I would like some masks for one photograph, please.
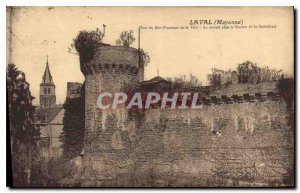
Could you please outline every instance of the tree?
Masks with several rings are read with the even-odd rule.
[[[119,45],[123,45],[125,47],[129,47],[135,40],[134,36],[133,35],[133,31],[131,30],[129,31],[125,31],[120,33],[119,39],[116,40],[116,44]]]
[[[208,79],[210,83],[210,85],[213,91],[214,90],[219,89],[221,85],[223,85],[227,86],[233,83],[234,77],[238,76],[238,82],[241,83],[250,83],[254,84],[262,82],[280,80],[287,77],[287,76],[282,70],[272,69],[271,69],[267,66],[266,66],[262,68],[258,66],[254,63],[250,61],[247,61],[240,64],[236,67],[236,71],[226,70],[222,70],[213,68],[211,74],[208,74]]]
[[[220,88],[221,84],[222,86],[222,80],[221,82],[222,77],[222,73],[223,74],[225,73],[221,70],[215,69],[217,68],[212,68],[211,71],[212,71],[210,75],[209,73],[207,77],[208,78],[210,85],[212,89],[212,90],[216,90],[216,89]]]
[[[7,88],[8,104],[9,116],[10,138],[11,150],[12,164],[13,180],[14,186],[19,187],[23,187],[30,186],[31,180],[31,174],[33,167],[34,161],[38,156],[37,143],[39,139],[40,135],[39,129],[33,125],[34,119],[34,112],[35,108],[32,104],[33,97],[29,89],[29,83],[26,82],[25,75],[22,71],[18,70],[14,64],[9,64],[7,70]]]
[[[249,61],[246,61],[246,62],[239,64],[238,63],[237,71],[239,75],[239,80],[240,78],[239,82],[242,83],[248,83],[249,81],[250,76],[255,73],[258,74],[259,74],[260,68],[255,64]]]
[[[189,79],[186,78],[186,75],[181,75],[178,77],[173,78],[175,79],[170,78],[166,78],[167,81],[171,82],[171,89],[174,90],[186,88],[190,88],[197,87],[201,86],[201,83],[198,78],[191,73],[190,74]]]
[[[73,158],[79,155],[80,155],[81,152],[83,148],[84,139],[85,117],[85,101],[84,86],[83,84],[81,91],[81,97],[77,98],[69,99],[64,103],[65,115],[64,113],[63,123],[64,127],[63,128],[63,132],[60,138],[62,142],[63,154],[65,157],[69,158]]]
[[[133,31],[131,30],[129,31],[125,31],[120,33],[120,35],[119,39],[116,40],[116,44],[119,45],[121,45],[125,47],[130,47],[131,44],[135,41],[135,37],[133,35]],[[147,52],[146,52],[142,49],[140,49],[139,52],[139,63],[140,67],[144,67],[147,66],[148,63],[150,63],[150,57]]]
[[[191,73],[190,72],[190,77],[186,84],[186,85],[188,88],[197,87],[201,86],[201,82],[199,82],[199,79]]]

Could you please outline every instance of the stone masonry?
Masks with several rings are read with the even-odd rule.
[[[103,46],[98,48],[92,60],[81,64],[81,69],[85,77],[85,137],[82,186],[115,187],[151,187],[168,186],[187,187],[195,186],[200,187],[217,186],[268,186],[272,185],[285,186],[293,183],[294,145],[294,129],[288,120],[289,111],[284,100],[280,99],[272,100],[265,100],[243,103],[235,102],[231,104],[205,105],[202,109],[194,110],[152,109],[144,111],[129,111],[124,108],[119,108],[115,110],[98,110],[96,104],[97,96],[103,92],[121,92],[129,85],[139,84],[140,80],[140,69],[138,63],[138,49],[113,46]]]

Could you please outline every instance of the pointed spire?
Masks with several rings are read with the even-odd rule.
[[[53,83],[53,81],[49,66],[48,60],[48,56],[47,54],[47,58],[45,71],[43,77],[42,83]]]

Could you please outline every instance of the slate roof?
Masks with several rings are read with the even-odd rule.
[[[51,122],[63,108],[64,107],[54,107],[52,108],[36,109],[36,113],[35,111],[36,117],[36,121],[34,122],[41,123],[47,123],[47,124]]]
[[[158,83],[162,82],[170,84],[170,82],[159,76],[157,76],[149,80],[141,82],[141,84],[145,84]]]
[[[50,70],[48,61],[48,57],[47,59],[46,66],[43,77],[42,82],[42,84],[53,84],[53,80]]]

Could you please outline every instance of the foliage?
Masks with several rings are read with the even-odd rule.
[[[262,68],[261,68],[259,72],[260,74],[260,81],[262,82],[278,80],[285,78],[287,78],[287,75],[282,72],[284,71],[275,69],[270,69],[270,68],[266,66]]]
[[[170,78],[166,78],[170,83],[171,81],[171,89],[175,90],[177,89],[190,88],[197,87],[201,86],[201,83],[198,78],[191,73],[188,80],[185,75],[181,75],[178,77],[173,78],[175,79]]]
[[[264,67],[260,67],[256,64],[249,61],[247,61],[237,65],[236,70],[236,71],[238,75],[238,82],[241,83],[251,83],[255,84],[261,82],[274,81],[284,79],[282,78],[287,78],[287,77],[286,73],[285,75],[282,70],[278,70],[274,68],[272,69],[266,66]],[[213,68],[210,74],[208,74],[208,79],[213,90],[217,89],[221,87],[221,85],[227,85],[232,84],[232,71],[230,70],[222,70]]]
[[[267,66],[266,66],[262,68],[257,66],[258,65],[249,61],[247,61],[237,65],[237,71],[239,75],[239,83],[247,83],[249,82],[256,83],[251,81],[251,75],[256,75],[259,83],[260,82],[273,81],[282,79],[284,76],[283,72],[284,71],[275,69],[276,68],[271,69]]]
[[[129,30],[131,31],[125,31],[120,33],[120,35],[119,39],[116,40],[116,44],[119,45],[121,45],[125,47],[130,47],[131,44],[135,41],[135,37],[133,35],[133,30]],[[147,66],[148,63],[150,63],[150,57],[147,52],[146,52],[142,49],[140,49],[139,52],[139,61],[140,67],[144,67]]]
[[[246,83],[248,82],[250,77],[253,72],[257,71],[257,65],[252,63],[253,62],[246,61],[246,62],[239,64],[238,63],[237,70],[238,74],[240,75],[239,78],[239,82],[242,83]]]
[[[138,92],[140,84],[139,86],[139,83],[135,82],[124,82],[122,86],[121,85],[121,90],[127,94],[127,95],[132,96],[136,93],[134,92]]]
[[[210,85],[212,89],[213,90],[214,90],[218,89],[221,85],[222,84],[221,79],[223,72],[222,70],[217,70],[219,69],[212,68],[211,71],[212,71],[211,74],[208,74],[208,79],[210,83]]]
[[[65,111],[65,113],[63,121],[64,124],[63,131],[61,138],[63,142],[62,149],[63,147],[63,155],[70,158],[80,155],[81,152],[83,148],[84,132],[84,105],[81,98],[75,98],[73,99],[68,99],[64,105]]]
[[[119,45],[123,45],[124,47],[128,47],[135,41],[135,37],[133,35],[133,31],[131,30],[129,31],[125,31],[120,33],[119,39],[116,40],[116,44]]]
[[[79,53],[80,57],[80,62],[85,62],[90,60],[93,58],[96,48],[101,45],[107,45],[102,43],[102,40],[104,36],[104,35],[98,28],[94,31],[85,31],[87,30],[80,31],[76,38],[74,39],[72,45],[71,43],[71,47],[76,49],[77,53]]]
[[[78,156],[81,152],[83,148],[84,137],[85,109],[84,91],[82,90],[81,97],[77,98],[69,99],[67,99],[64,105],[65,113],[64,112],[63,125],[64,125],[63,130],[61,137],[63,151],[63,155],[69,158],[72,158]]]
[[[289,126],[290,124],[292,129],[294,129],[294,118],[295,114],[294,110],[295,96],[295,89],[294,80],[292,79],[282,79],[284,80],[280,80],[277,85],[277,88],[279,92],[280,96],[282,96],[287,105],[287,112],[289,115],[287,118]]]
[[[150,63],[150,57],[147,52],[146,52],[142,49],[141,48],[139,52],[140,54],[139,58],[140,56],[140,66],[143,67],[147,66],[148,63]]]
[[[13,173],[13,178],[14,186],[21,187],[29,186],[31,181],[31,177],[30,173],[32,169],[32,164],[37,156],[38,154],[37,147],[37,143],[39,139],[40,133],[38,128],[34,127],[33,123],[34,119],[34,107],[32,103],[33,98],[29,89],[29,84],[26,82],[25,75],[22,71],[18,70],[14,64],[9,64],[7,70],[7,89],[9,113],[10,138],[11,146],[12,167]]]

